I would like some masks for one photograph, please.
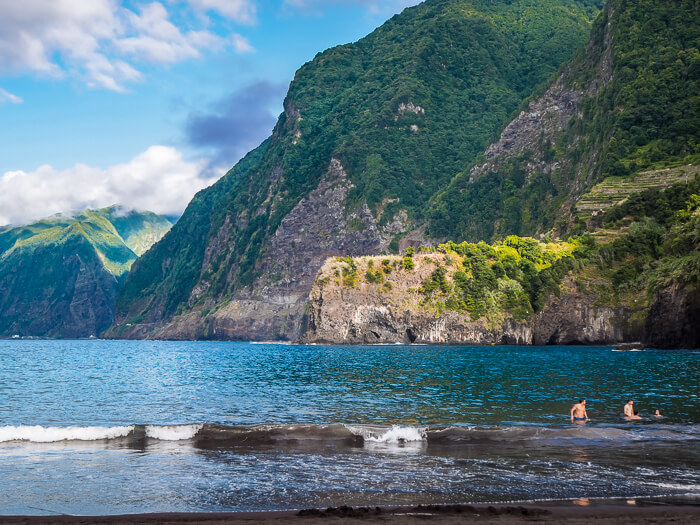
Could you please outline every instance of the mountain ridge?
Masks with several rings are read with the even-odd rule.
[[[112,322],[116,295],[137,255],[133,249],[140,250],[153,240],[161,238],[170,227],[170,222],[153,213],[129,211],[114,206],[98,210],[90,210],[70,216],[60,214],[31,224],[0,228],[0,336],[67,337],[99,336]]]
[[[511,234],[529,235],[550,233],[565,234],[576,226],[579,232],[586,228],[584,222],[576,220],[576,203],[588,188],[608,177],[630,177],[646,169],[700,163],[700,153],[698,149],[700,112],[698,61],[700,32],[692,18],[700,14],[697,2],[676,0],[660,4],[652,1],[631,2],[610,0],[593,25],[588,45],[563,67],[558,77],[543,94],[534,97],[471,168],[457,175],[443,193],[436,198],[430,211],[429,232],[436,236],[473,240],[493,240]]]
[[[434,194],[477,155],[537,85],[547,80],[585,39],[599,2],[565,0],[536,2],[506,1],[429,0],[396,16],[363,40],[326,51],[298,70],[285,101],[285,108],[270,138],[250,154],[212,188],[199,193],[169,236],[137,262],[118,298],[116,325],[107,335],[114,337],[269,339],[296,339],[304,329],[304,308],[316,271],[328,255],[398,250],[399,241],[424,224],[424,209]],[[328,238],[309,236],[306,228],[321,228]],[[332,211],[326,204],[336,202]]]

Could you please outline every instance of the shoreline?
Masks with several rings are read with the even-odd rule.
[[[316,509],[273,511],[147,513],[97,516],[67,515],[0,515],[0,524],[74,524],[89,525],[106,524],[111,525],[134,524],[211,524],[224,523],[275,524],[291,522],[303,524],[338,523],[404,523],[413,524],[429,522],[445,523],[514,524],[537,522],[578,524],[591,523],[598,525],[645,524],[700,524],[700,502],[697,498],[685,499],[639,499],[624,500],[602,500],[588,499],[515,504],[462,504],[399,506],[346,506]]]
[[[72,338],[37,336],[23,336],[17,337],[4,335],[0,335],[0,341],[4,342],[11,341],[77,341],[130,342],[135,341],[176,343],[180,342],[197,343],[236,343],[256,345],[322,346],[352,347],[395,346],[426,347],[511,347],[515,348],[522,347],[526,348],[553,347],[582,348],[609,348],[616,352],[663,351],[675,350],[686,351],[695,351],[700,349],[693,347],[673,347],[645,346],[640,350],[616,349],[620,345],[635,344],[630,342],[606,342],[586,343],[544,344],[480,343],[470,343],[450,341],[446,342],[424,342],[418,343],[394,341],[365,343],[359,343],[319,341],[309,342],[301,340],[269,340],[229,339],[223,338],[217,339],[139,338],[95,337]]]

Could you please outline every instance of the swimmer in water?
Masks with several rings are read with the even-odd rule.
[[[629,399],[625,405],[623,411],[625,418],[637,420],[642,418],[638,415],[638,411],[634,411],[634,400]]]
[[[571,422],[584,423],[589,420],[586,409],[586,400],[582,398],[578,403],[573,405],[570,412]]]

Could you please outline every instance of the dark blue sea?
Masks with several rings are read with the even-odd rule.
[[[700,351],[619,351],[606,347],[305,346],[214,342],[161,342],[0,340],[0,514],[116,514],[142,512],[274,510],[349,505],[542,501],[581,498],[621,498],[667,496],[700,498]],[[574,426],[569,419],[570,406],[580,397],[588,398],[589,423]],[[626,399],[633,398],[643,419],[631,423],[620,416]]]

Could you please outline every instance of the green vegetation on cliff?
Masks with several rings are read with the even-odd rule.
[[[459,171],[472,162],[534,88],[549,79],[586,39],[591,21],[603,2],[595,0],[429,0],[396,16],[363,40],[324,51],[298,71],[285,99],[285,110],[269,139],[239,163],[218,183],[197,195],[166,240],[137,261],[118,299],[118,322],[163,322],[198,305],[204,309],[214,308],[260,278],[273,236],[288,213],[319,184],[334,157],[339,160],[353,186],[343,206],[346,214],[367,205],[381,228],[399,217],[406,232],[422,222],[427,203]]]
[[[606,308],[620,316],[613,321],[626,337],[668,347],[700,347],[700,326],[697,322],[700,311],[700,174],[693,179],[664,189],[651,188],[595,217],[585,234],[555,243],[515,236],[491,243],[448,242],[435,247],[419,247],[416,254],[411,249],[404,256],[340,258],[330,259],[322,268],[316,282],[317,304],[324,304],[324,290],[328,285],[357,289],[354,301],[360,301],[363,293],[373,308],[384,308],[396,316],[408,310],[419,319],[444,316],[448,311],[462,314],[465,323],[484,319],[488,327],[500,326],[507,318],[534,326],[535,315],[551,307],[553,298],[571,294],[581,298],[580,303],[592,309]],[[661,314],[674,318],[677,326],[658,326]],[[344,296],[331,291],[328,302]],[[574,340],[585,340],[585,334],[571,335]],[[413,261],[409,268],[403,264],[406,259]],[[662,297],[676,297],[670,303]]]
[[[505,153],[487,173],[473,181],[468,170],[458,175],[435,201],[430,212],[430,233],[436,236],[471,240],[503,238],[510,234],[530,234],[549,231],[556,225],[561,232],[570,227],[571,209],[581,190],[607,177],[631,178],[638,172],[699,162],[700,158],[700,27],[700,8],[695,0],[643,1],[609,0],[604,11],[594,24],[588,45],[563,69],[557,93],[567,89],[570,97],[563,102],[573,104],[576,110],[565,129],[556,132],[543,123],[529,148],[514,156]],[[532,169],[533,160],[548,169]]]
[[[448,242],[435,248],[421,247],[417,256],[409,249],[403,257],[393,256],[377,264],[374,258],[360,258],[340,257],[335,259],[337,265],[333,271],[337,283],[352,288],[358,284],[358,272],[364,271],[364,282],[376,285],[383,291],[407,289],[403,281],[415,281],[414,271],[419,271],[421,287],[409,288],[409,292],[418,293],[423,297],[417,304],[418,308],[431,310],[439,314],[447,310],[462,312],[472,321],[486,316],[489,320],[500,320],[505,312],[520,321],[541,310],[551,294],[559,295],[563,277],[580,266],[576,258],[586,246],[575,239],[564,242],[541,242],[531,238],[510,236],[503,241],[490,245],[484,242],[459,244]],[[330,283],[331,276],[319,276],[321,286]]]
[[[565,141],[579,135],[587,138],[573,147],[571,155],[585,155],[595,142],[604,144],[598,173],[602,176],[626,176],[641,170],[672,165],[691,155],[700,156],[700,34],[700,5],[694,0],[670,0],[662,2],[651,0],[626,1],[611,0],[612,20],[612,79],[596,98],[586,99],[583,105],[583,117],[574,123],[562,146],[572,146]],[[576,85],[585,82],[592,72],[583,67],[579,69],[570,68],[567,72],[568,80]],[[602,38],[604,28],[600,22],[594,25],[592,38]]]
[[[25,336],[74,337],[98,335],[112,323],[116,294],[137,255],[134,251],[146,248],[165,234],[171,225],[166,219],[150,212],[125,211],[115,207],[98,210],[89,210],[74,216],[59,215],[27,225],[0,228],[0,336],[20,335]]]
[[[616,294],[639,299],[639,291],[646,291],[646,299],[652,300],[656,293],[672,284],[697,287],[700,283],[700,174],[687,183],[678,183],[664,190],[653,188],[632,196],[624,203],[595,218],[593,236],[599,243],[594,252],[597,265],[612,284]],[[603,232],[602,240],[596,235]],[[617,234],[610,237],[611,231]]]

